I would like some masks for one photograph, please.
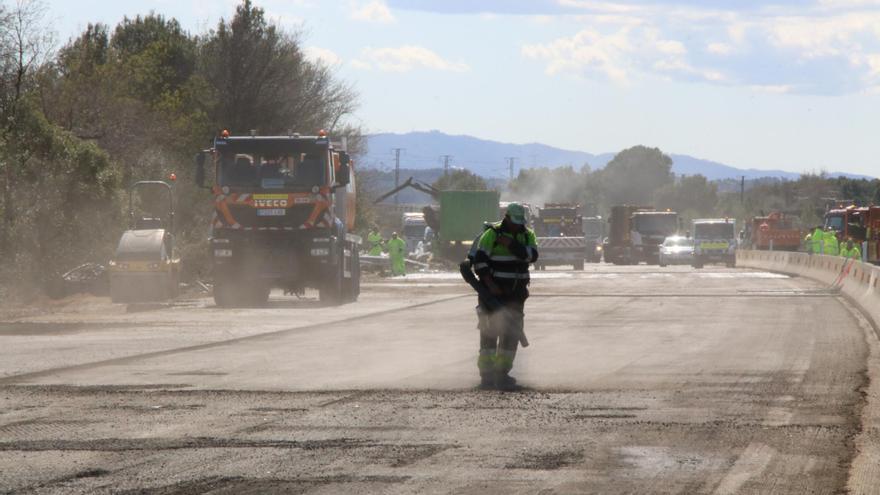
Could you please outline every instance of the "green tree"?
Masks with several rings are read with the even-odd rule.
[[[348,85],[335,80],[328,67],[306,61],[296,36],[287,34],[266,20],[263,9],[253,6],[250,0],[246,0],[237,7],[232,21],[221,20],[216,29],[206,36],[200,48],[201,72],[212,88],[214,105],[211,114],[212,121],[234,133],[245,133],[254,128],[263,134],[277,134],[293,130],[305,133],[313,133],[323,128],[336,135],[345,133],[343,119],[356,108],[356,95]]]
[[[597,172],[606,196],[606,200],[611,204],[631,203],[636,204],[645,204],[653,199],[655,191],[673,182],[673,175],[671,171],[672,160],[658,149],[641,146],[636,146],[619,152],[605,168]]]

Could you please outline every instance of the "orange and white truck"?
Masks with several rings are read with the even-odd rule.
[[[213,193],[214,210],[211,222],[210,249],[213,271],[215,301],[219,306],[258,305],[265,303],[272,288],[281,288],[287,292],[301,294],[308,288],[318,288],[321,301],[336,304],[357,300],[360,290],[359,237],[353,234],[355,215],[356,190],[354,166],[342,143],[333,143],[324,131],[312,136],[293,134],[285,136],[233,136],[225,130],[213,140],[212,147],[199,153],[196,158],[196,183],[203,187],[210,187]]]

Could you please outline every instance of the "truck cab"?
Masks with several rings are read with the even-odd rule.
[[[402,216],[402,238],[405,240],[408,253],[415,252],[420,242],[424,244],[425,238],[425,234],[427,226],[424,213],[418,212],[405,212]]]
[[[644,261],[648,264],[659,265],[659,257],[660,247],[666,238],[675,234],[678,230],[678,213],[670,211],[638,211],[633,213],[631,231],[630,236],[637,261]]]
[[[231,136],[225,131],[213,141],[213,147],[197,155],[196,182],[202,185],[206,177],[205,165],[209,157],[213,179],[214,211],[211,223],[211,255],[214,277],[214,296],[218,306],[252,305],[266,303],[271,288],[281,288],[287,292],[301,294],[307,288],[318,288],[321,301],[336,303],[356,300],[359,290],[358,237],[352,234],[355,214],[355,186],[352,162],[343,148],[339,150],[323,131],[316,136],[289,135],[285,136]]]
[[[736,267],[736,253],[737,241],[735,220],[727,218],[720,219],[697,219],[692,222],[692,229],[694,244],[694,255],[693,268],[701,268],[708,263],[723,263],[729,267]]]

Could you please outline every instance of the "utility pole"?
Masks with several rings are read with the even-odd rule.
[[[444,165],[444,175],[448,175],[449,169],[449,164],[450,160],[454,157],[451,155],[441,155],[440,158],[443,159]]]
[[[509,170],[509,180],[512,182],[514,179],[514,163],[517,158],[515,157],[507,157],[505,158],[508,162]]]
[[[402,151],[406,150],[402,148],[393,148],[392,151],[395,155],[395,175],[394,173],[395,181],[395,188],[399,187],[400,165],[400,155]],[[396,203],[397,205],[399,201],[398,197],[398,193],[395,193],[394,198],[395,205]]]
[[[745,180],[745,176],[741,176],[741,205],[744,205],[744,196]]]

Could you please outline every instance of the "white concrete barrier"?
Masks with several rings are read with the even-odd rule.
[[[830,288],[838,289],[844,294],[850,297],[875,324],[880,323],[880,289],[877,282],[880,277],[880,267],[854,260],[849,260],[839,257],[792,252],[741,250],[737,252],[737,266],[748,267],[808,277],[828,284]]]

